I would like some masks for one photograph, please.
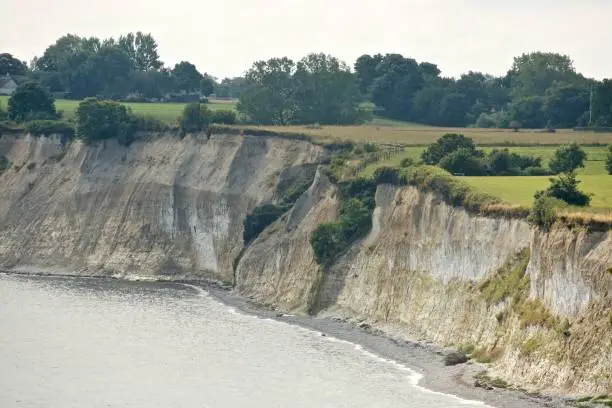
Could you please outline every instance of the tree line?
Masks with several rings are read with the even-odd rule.
[[[169,68],[160,60],[157,43],[151,34],[138,32],[106,39],[80,37],[72,34],[63,36],[27,65],[9,54],[0,54],[0,75],[26,76],[42,84],[57,96],[79,100],[89,97],[123,100],[166,100],[172,97],[196,98],[211,95],[239,99],[238,108],[246,121],[261,124],[342,124],[357,123],[370,120],[373,114],[388,118],[439,126],[465,127],[530,128],[612,127],[612,78],[599,81],[588,78],[577,72],[569,56],[555,53],[535,52],[516,56],[506,75],[496,76],[472,70],[456,78],[444,77],[435,62],[423,62],[398,54],[360,55],[352,68],[332,55],[309,54],[297,62],[285,57],[255,62],[244,76],[219,81],[196,68],[194,64],[184,60]]]
[[[55,94],[68,99],[83,99],[87,97],[97,97],[111,99],[156,100],[175,94],[184,95],[189,94],[208,95],[214,92],[214,79],[198,71],[194,64],[184,60],[171,67],[166,67],[160,59],[156,40],[149,34],[138,32],[114,38],[101,39],[94,37],[85,38],[70,34],[61,37],[44,51],[42,56],[34,58],[29,66],[8,54],[0,54],[0,75],[26,76],[30,79],[39,82]]]

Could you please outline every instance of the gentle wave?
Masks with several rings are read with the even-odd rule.
[[[361,345],[356,343],[334,337],[316,330],[307,328],[285,321],[255,315],[240,311],[233,307],[226,304],[217,298],[209,294],[209,292],[202,288],[191,284],[183,284],[186,286],[195,289],[198,293],[198,295],[214,301],[225,308],[230,314],[243,316],[247,318],[252,318],[282,325],[288,325],[299,330],[309,333],[330,342],[335,342],[353,346],[355,350],[360,352],[365,355],[374,360],[393,366],[400,371],[409,373],[407,377],[411,385],[423,392],[429,394],[453,398],[461,405],[474,405],[486,408],[496,408],[486,404],[482,401],[464,399],[455,395],[434,391],[419,385],[424,376],[413,369],[395,360],[382,357],[366,349]],[[289,317],[294,315],[284,315]]]

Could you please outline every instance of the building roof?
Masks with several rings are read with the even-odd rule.
[[[23,82],[27,80],[27,77],[25,76],[11,75],[7,74],[3,76],[0,76],[0,87],[3,87],[7,85],[11,80],[16,84],[18,85]]]

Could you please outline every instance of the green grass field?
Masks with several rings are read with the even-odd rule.
[[[166,122],[174,122],[181,114],[186,103],[123,103],[123,105],[128,106],[135,114],[149,115]],[[56,109],[63,112],[63,117],[69,119],[73,117],[80,101],[72,100],[62,100],[60,99],[56,101]],[[206,105],[213,110],[228,109],[235,110],[235,103],[229,102],[211,102]],[[8,96],[0,96],[0,104],[5,110],[8,105]]]
[[[482,191],[501,198],[509,203],[529,206],[533,203],[535,191],[544,189],[550,184],[549,180],[550,176],[515,177],[509,176],[485,176],[483,177],[460,177],[465,181]],[[605,161],[607,153],[607,146],[584,146],[583,148],[587,154],[587,161],[584,168],[578,170],[579,178],[582,182],[580,186],[585,192],[593,194],[591,206],[601,208],[612,208],[612,175],[608,175],[605,168]],[[425,147],[407,147],[404,153],[393,157],[387,160],[371,164],[364,169],[362,175],[371,176],[376,168],[383,166],[398,166],[403,158],[408,157],[418,161]],[[527,147],[522,146],[518,147],[509,147],[510,150],[522,154],[542,157],[544,166],[548,165],[549,160],[553,156],[556,146],[535,146]],[[495,147],[484,147],[483,150],[489,151]]]
[[[509,177],[501,176],[499,177],[462,177],[463,180],[482,191],[501,198],[509,203],[527,206],[531,206],[534,200],[534,195],[536,191],[545,189],[550,184],[549,177]],[[583,175],[578,176],[582,182],[579,187],[587,193],[593,194],[591,201],[591,207],[602,208],[612,208],[612,175],[603,174],[597,175]]]

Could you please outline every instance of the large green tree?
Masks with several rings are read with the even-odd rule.
[[[190,92],[194,92],[200,90],[200,84],[203,78],[203,76],[192,63],[186,61],[182,61],[175,65],[172,71],[172,75],[176,82],[177,89],[181,91]]]
[[[0,56],[0,76],[8,75],[25,75],[27,70],[27,66],[22,62],[8,53],[2,53]]]
[[[346,124],[355,123],[358,118],[360,97],[355,78],[346,65],[333,56],[322,54],[310,54],[298,62],[295,73],[293,77],[294,89],[293,97],[296,109],[295,120],[301,123]]]
[[[128,55],[131,60],[135,70],[140,71],[158,70],[163,66],[158,53],[158,44],[151,34],[146,34],[139,31],[136,33],[130,33],[119,38],[118,43],[118,47]]]
[[[580,76],[576,73],[573,62],[569,56],[556,53],[536,52],[531,52],[514,58],[514,62],[507,76],[512,89],[513,95],[518,98],[528,96],[543,96],[555,81],[570,83],[575,83],[580,81]]]
[[[295,107],[293,75],[295,68],[295,63],[287,57],[273,58],[267,61],[256,61],[245,76],[247,88],[241,95],[237,107],[238,111],[246,115],[254,122],[264,124],[277,124],[284,125],[289,123],[293,120],[295,113]]]
[[[56,111],[53,96],[44,87],[37,83],[32,81],[20,84],[10,98],[8,104],[9,119],[20,122],[30,119],[52,119],[56,118]]]
[[[544,99],[543,111],[547,118],[549,127],[566,128],[571,128],[577,125],[585,126],[585,123],[577,123],[587,114],[589,107],[589,91],[586,86],[574,85],[565,83],[555,82],[551,87],[547,89]]]
[[[412,100],[416,93],[421,89],[425,82],[423,74],[418,64],[414,59],[406,58],[398,54],[387,54],[378,65],[376,69],[376,78],[372,85],[372,101],[379,107],[384,109],[383,114],[391,118],[407,120],[411,119],[411,114]]]
[[[354,65],[355,72],[357,79],[360,92],[364,95],[369,94],[372,85],[377,75],[376,68],[383,58],[382,54],[370,55],[365,54],[359,57],[356,61]]]

